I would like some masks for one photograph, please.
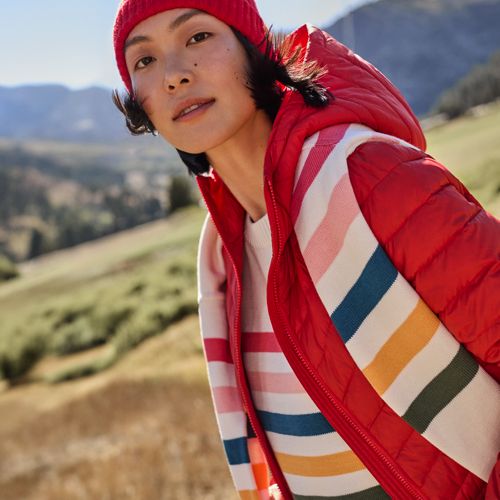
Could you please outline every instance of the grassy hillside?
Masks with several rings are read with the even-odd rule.
[[[465,183],[475,197],[493,214],[500,217],[500,143],[499,139],[500,123],[500,102],[491,105],[477,108],[472,115],[459,118],[444,125],[433,129],[426,134],[428,141],[428,151]]]
[[[170,176],[179,170],[179,160],[172,162],[170,149],[164,141],[139,138],[135,147],[131,144],[117,145],[59,143],[46,141],[14,141],[0,138],[0,253],[18,262],[25,260],[59,249],[66,248],[148,222],[158,219],[169,209],[167,190]]]
[[[41,257],[20,267],[22,278],[7,283],[0,287],[0,311],[2,318],[0,341],[0,375],[14,383],[22,382],[31,366],[38,360],[49,354],[62,356],[79,352],[104,344],[110,348],[105,356],[71,368],[67,371],[50,375],[51,380],[67,379],[94,372],[111,365],[126,352],[146,338],[159,333],[172,323],[191,313],[197,312],[195,265],[196,243],[204,213],[200,208],[192,208],[163,221],[146,225],[68,250]]]
[[[64,500],[100,498],[144,500],[157,499],[235,499],[211,409],[196,315],[191,314],[196,305],[195,256],[198,235],[205,213],[202,209],[190,208],[170,218],[37,259],[21,266],[22,278],[0,285],[0,357],[28,364],[28,372],[0,390],[0,457],[9,457],[0,461],[0,499],[5,500]],[[500,147],[497,138],[500,127],[500,106],[494,106],[480,116],[466,117],[428,132],[429,151],[438,159],[472,187],[473,193],[499,215]]]

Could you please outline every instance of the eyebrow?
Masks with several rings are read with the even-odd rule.
[[[193,9],[179,16],[171,22],[168,28],[168,32],[173,32],[192,18],[197,15],[206,14],[205,12],[197,9]],[[124,51],[131,47],[140,43],[151,41],[151,38],[143,35],[138,35],[129,40],[126,41],[124,47]]]
[[[168,28],[170,32],[174,31],[193,17],[197,15],[203,14],[205,15],[207,14],[203,11],[197,9],[193,9],[179,16],[170,24],[169,28]]]

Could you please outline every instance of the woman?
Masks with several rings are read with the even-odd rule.
[[[198,266],[201,326],[218,423],[235,484],[242,498],[496,498],[499,474],[494,472],[500,441],[498,318],[499,226],[452,175],[423,151],[426,143],[417,120],[398,91],[377,70],[324,33],[306,25],[274,45],[253,0],[123,0],[113,29],[116,59],[128,93],[115,99],[133,133],[156,132],[173,145],[196,178],[210,213],[201,236]]]

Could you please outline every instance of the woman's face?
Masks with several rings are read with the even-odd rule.
[[[176,148],[189,153],[207,153],[245,134],[251,133],[257,111],[249,90],[246,85],[247,65],[246,53],[230,28],[216,18],[198,10],[188,9],[173,9],[153,16],[138,24],[129,35],[125,47],[125,57],[136,97],[159,133]]]

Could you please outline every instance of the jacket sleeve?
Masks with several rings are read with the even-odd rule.
[[[500,222],[485,211],[460,182],[448,170],[427,154],[404,146],[377,142],[360,145],[348,159],[349,173],[355,194],[362,211],[372,230],[396,267],[455,337],[498,382],[500,377]]]

